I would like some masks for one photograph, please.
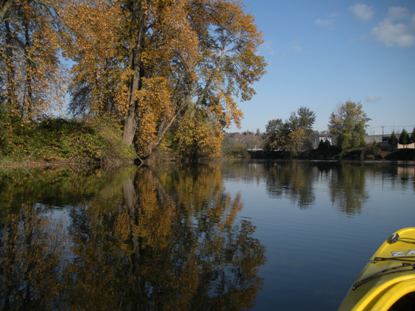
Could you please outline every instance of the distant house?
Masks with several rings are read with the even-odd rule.
[[[415,143],[407,144],[399,144],[399,142],[397,145],[397,149],[415,149]]]
[[[257,146],[253,147],[255,148],[248,148],[247,151],[250,152],[263,151],[263,148],[257,148]]]
[[[320,142],[320,141],[325,142],[329,142],[331,146],[332,144],[333,146],[333,139],[329,133],[325,131],[321,131],[323,132],[320,132],[316,135],[313,143],[313,148],[317,148]]]

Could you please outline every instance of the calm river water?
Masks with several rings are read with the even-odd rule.
[[[80,171],[69,169],[0,171],[0,309],[107,310],[238,310],[244,309],[267,310],[335,310],[367,260],[388,235],[400,227],[415,226],[415,167],[386,164],[373,164],[306,162],[229,162],[191,167],[129,168],[108,172],[100,170]]]

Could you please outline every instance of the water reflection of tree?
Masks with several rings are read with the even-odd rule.
[[[46,219],[42,206],[34,206],[22,203],[18,212],[11,213],[1,220],[0,232],[0,309],[4,310],[13,309],[38,310],[49,309],[57,297],[60,288],[58,284],[58,266],[64,241],[59,223],[51,223]]]
[[[386,178],[393,184],[395,183],[390,171],[392,166],[368,165],[362,166],[350,163],[324,162],[288,161],[271,161],[260,163],[255,163],[248,165],[245,163],[238,163],[226,166],[225,171],[230,178],[236,178],[249,181],[260,180],[264,180],[268,192],[271,196],[276,198],[287,197],[297,203],[300,208],[306,208],[315,202],[314,185],[317,182],[327,183],[332,203],[339,207],[339,210],[349,215],[360,212],[361,208],[368,198],[368,194],[365,187],[365,182],[367,178],[371,178],[375,181],[381,175]],[[403,187],[400,178],[398,187]]]
[[[264,248],[252,235],[255,229],[249,221],[238,221],[236,216],[242,207],[240,196],[232,197],[224,191],[222,177],[218,167],[205,167],[194,170],[166,170],[157,174],[147,169],[138,171],[124,170],[104,183],[97,181],[100,186],[94,190],[94,195],[71,207],[69,228],[63,228],[55,235],[51,234],[54,220],[47,212],[48,206],[36,203],[43,196],[38,193],[36,199],[25,199],[29,203],[19,208],[17,205],[0,218],[0,308],[37,307],[43,309],[60,308],[83,309],[223,309],[237,310],[249,307],[253,302],[261,282],[257,275],[257,269],[264,261]],[[65,205],[64,194],[58,201]],[[1,199],[5,202],[5,194],[0,193]],[[73,190],[71,198],[77,194]]]
[[[239,226],[235,225],[235,215],[242,207],[239,196],[233,199],[223,192],[222,180],[218,170],[204,170],[196,172],[190,171],[176,171],[172,173],[162,173],[160,177],[148,170],[140,170],[133,180],[125,180],[122,185],[122,195],[109,201],[119,201],[115,208],[109,208],[104,205],[91,203],[90,208],[82,213],[74,214],[74,218],[85,218],[89,220],[89,232],[76,227],[72,228],[78,240],[84,239],[84,243],[76,242],[76,250],[77,260],[71,265],[67,279],[71,290],[66,298],[80,308],[99,307],[106,309],[129,309],[138,306],[147,309],[239,309],[249,307],[252,303],[258,289],[260,281],[256,274],[257,267],[264,262],[264,251],[258,240],[252,238],[253,226],[245,220]],[[86,220],[78,220],[73,223],[85,224]]]
[[[368,194],[366,190],[365,179],[366,170],[364,166],[348,164],[340,164],[337,169],[333,170],[329,183],[330,194],[332,203],[337,205],[340,211],[348,215],[352,215],[360,212],[364,203],[368,198]]]
[[[305,208],[311,205],[315,199],[313,188],[314,179],[317,177],[315,168],[311,165],[309,163],[297,161],[288,161],[290,162],[270,163],[266,163],[265,165],[267,173],[266,178],[267,189],[270,195],[275,197],[286,196],[297,202],[300,208]]]

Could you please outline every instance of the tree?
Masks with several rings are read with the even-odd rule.
[[[397,146],[398,140],[398,139],[394,131],[393,130],[390,136],[388,141],[391,146],[395,148]]]
[[[270,120],[266,126],[265,139],[265,148],[268,150],[283,150],[288,149],[293,152],[296,153],[308,148],[312,147],[313,130],[312,129],[315,119],[315,113],[308,108],[304,107],[300,107],[297,112],[293,112],[288,120],[284,122],[280,119]]]
[[[290,131],[290,132],[288,136],[288,147],[291,152],[295,154],[297,154],[301,151],[303,150],[304,143],[306,135],[307,135],[305,129],[300,127]]]
[[[399,137],[399,143],[405,145],[410,143],[410,137],[408,133],[404,128],[401,132],[400,136]]]
[[[322,138],[319,142],[317,149],[323,151],[327,151],[331,146],[330,141],[328,140],[324,140],[323,142]]]
[[[275,120],[270,120],[266,126],[265,137],[265,141],[264,148],[269,151],[276,150],[282,150],[286,149],[289,132],[290,132],[288,124],[283,122],[282,119],[273,119]]]
[[[292,151],[297,152],[307,149],[311,149],[313,145],[313,125],[315,121],[315,113],[306,107],[300,107],[296,113],[292,113],[288,121],[289,126],[292,133],[289,138],[289,141],[291,145],[290,148]]]
[[[292,129],[301,128],[307,131],[312,131],[312,128],[315,121],[315,113],[308,108],[306,107],[300,107],[297,111],[297,113],[292,113],[289,120]]]
[[[174,136],[181,120],[187,115],[187,111],[200,111],[204,121],[217,134],[234,123],[239,126],[242,115],[236,100],[247,101],[256,93],[252,85],[264,75],[265,61],[258,53],[258,47],[262,42],[262,36],[256,27],[253,17],[243,11],[241,3],[231,0],[91,0],[87,1],[69,0],[61,1],[39,0],[0,0],[0,95],[1,103],[27,121],[31,121],[56,107],[55,103],[64,98],[62,83],[64,77],[62,67],[71,67],[69,89],[71,97],[69,107],[73,115],[94,116],[108,115],[118,121],[123,131],[123,140],[128,145],[134,144],[139,155],[146,158],[158,147],[166,136]],[[74,63],[69,66],[60,60],[67,58]],[[220,144],[223,135],[215,135]]]
[[[147,0],[133,1],[126,0],[113,2],[102,0],[96,0],[80,5],[75,0],[64,9],[65,20],[72,32],[66,51],[69,56],[77,62],[73,69],[74,81],[72,88],[72,107],[79,111],[95,114],[112,113],[119,117],[123,126],[123,138],[126,145],[131,145],[138,132],[137,144],[144,148],[143,143],[147,145],[155,140],[157,134],[171,117],[174,111],[174,88],[184,93],[194,80],[189,76],[194,70],[194,65],[197,54],[197,37],[189,24],[185,1],[151,1]],[[177,40],[178,33],[182,37]]]
[[[411,143],[415,143],[415,128],[414,128],[411,134]]]
[[[364,140],[366,133],[367,122],[370,120],[362,109],[362,105],[348,100],[347,102],[340,106],[337,112],[332,113],[329,122],[329,133],[335,138],[337,146],[343,149],[343,150],[353,148],[364,146]]]
[[[8,107],[8,111],[17,114],[27,122],[48,111],[51,103],[55,104],[62,101],[64,88],[62,86],[62,72],[58,55],[58,51],[60,47],[60,38],[59,33],[61,26],[54,1],[1,1],[0,6],[1,11],[0,20],[2,20],[0,27],[0,80],[5,82],[0,88],[0,97],[5,98],[4,102]]]
[[[264,58],[257,55],[257,48],[262,41],[261,34],[257,31],[252,16],[243,12],[240,4],[227,0],[207,0],[139,1],[125,0],[116,2],[100,0],[81,5],[75,0],[66,10],[65,18],[73,34],[67,47],[67,54],[77,61],[73,73],[75,77],[72,94],[72,107],[82,107],[76,111],[91,113],[116,113],[123,126],[125,143],[131,145],[135,140],[140,156],[148,156],[157,148],[167,133],[173,133],[188,109],[204,111],[203,116],[217,127],[216,131],[230,126],[232,122],[239,124],[242,114],[234,99],[238,97],[243,101],[249,100],[255,93],[252,85],[264,74]]]

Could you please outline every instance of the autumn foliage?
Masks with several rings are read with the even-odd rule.
[[[254,94],[253,84],[264,74],[264,58],[258,55],[257,50],[262,41],[261,35],[256,28],[253,17],[245,13],[239,3],[229,0],[86,0],[31,0],[27,1],[1,1],[0,50],[0,104],[29,123],[49,111],[59,109],[59,102],[63,102],[65,90],[69,92],[69,111],[76,116],[108,116],[117,121],[122,129],[124,142],[128,145],[134,145],[139,156],[148,157],[163,142],[182,155],[214,156],[219,153],[223,129],[233,124],[239,125],[242,115],[237,101],[248,101]]]
[[[52,8],[40,1],[2,1],[2,5],[6,6],[11,3],[6,15],[2,18],[0,26],[0,106],[7,106],[8,112],[20,115],[23,121],[29,121],[50,109],[52,105],[58,106],[63,100],[62,85],[62,75],[58,53],[60,47],[60,43],[58,34],[57,17]]]

